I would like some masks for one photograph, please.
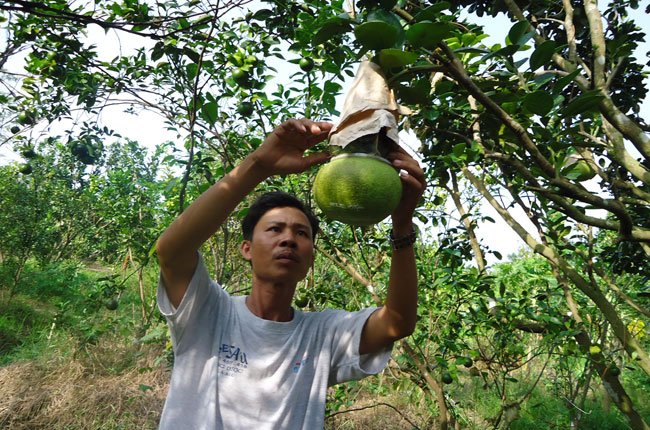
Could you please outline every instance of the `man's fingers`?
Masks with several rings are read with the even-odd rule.
[[[407,172],[409,176],[412,176],[423,183],[425,179],[425,175],[418,162],[410,157],[406,159],[401,158],[392,160],[392,164],[394,167]]]
[[[305,170],[310,167],[323,163],[327,161],[331,158],[331,154],[324,152],[317,152],[319,153],[314,153],[307,156],[303,157],[303,161],[306,163]]]
[[[277,136],[283,140],[290,139],[297,143],[305,143],[309,146],[312,146],[326,139],[333,126],[333,124],[326,122],[316,122],[306,119],[290,119],[281,124],[277,130]]]
[[[329,133],[333,127],[333,124],[328,122],[312,122],[311,125],[312,130],[312,134],[314,134]]]

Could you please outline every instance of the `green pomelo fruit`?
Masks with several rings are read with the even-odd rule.
[[[250,73],[242,69],[236,69],[232,75],[233,79],[239,86],[243,88],[248,89],[252,87],[251,77]]]
[[[118,300],[116,299],[111,299],[105,303],[105,307],[109,310],[115,310],[118,308],[119,304]]]
[[[249,102],[242,102],[237,108],[237,112],[241,115],[247,117],[253,114],[254,110],[254,106],[253,103]]]
[[[24,111],[19,113],[17,120],[18,123],[22,125],[34,125],[36,122],[35,114],[31,111]]]
[[[366,154],[343,154],[334,158],[327,164],[320,169],[315,179],[313,188],[315,201],[319,207],[327,217],[347,224],[359,226],[367,226],[380,222],[395,210],[401,198],[402,186],[398,172],[385,160],[379,157]]]
[[[21,155],[26,158],[28,159],[32,159],[36,157],[37,154],[36,153],[33,148],[26,148],[21,151]]]
[[[305,72],[308,72],[312,70],[314,66],[314,61],[310,58],[306,57],[301,59],[299,63],[299,67]]]

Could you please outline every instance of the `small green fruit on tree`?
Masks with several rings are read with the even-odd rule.
[[[299,65],[300,69],[304,71],[305,72],[310,72],[314,67],[314,63],[312,59],[307,57],[305,57],[300,60]]]
[[[32,159],[36,157],[37,154],[36,153],[32,147],[27,147],[21,150],[21,155],[26,158],[28,159]]]
[[[387,48],[397,48],[404,42],[405,34],[398,17],[392,12],[382,9],[374,9],[368,15],[365,21],[355,27],[354,32],[357,42],[365,48],[373,50],[379,50]]]
[[[36,116],[34,112],[30,111],[24,111],[19,113],[17,120],[18,123],[22,125],[34,125],[36,122]]]
[[[249,102],[241,102],[237,108],[237,112],[241,115],[245,117],[248,117],[252,115],[254,111],[254,107],[253,103]]]
[[[116,310],[118,307],[118,300],[114,298],[110,300],[109,300],[105,303],[105,307],[109,310]]]
[[[247,89],[251,88],[252,86],[251,76],[249,72],[241,68],[237,68],[232,75],[234,81],[241,87]]]

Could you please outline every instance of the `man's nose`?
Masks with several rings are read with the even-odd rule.
[[[280,242],[280,246],[295,248],[297,245],[297,243],[295,239],[295,235],[292,233],[288,232],[283,235],[283,236]]]

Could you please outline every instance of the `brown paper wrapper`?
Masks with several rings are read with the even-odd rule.
[[[330,131],[329,140],[330,145],[338,146],[344,148],[352,142],[364,136],[379,133],[383,128],[386,136],[395,142],[399,143],[397,123],[400,114],[405,114],[409,112],[397,104],[393,91],[389,87],[379,65],[369,61],[363,61],[360,65],[355,78],[345,100],[340,122]]]

